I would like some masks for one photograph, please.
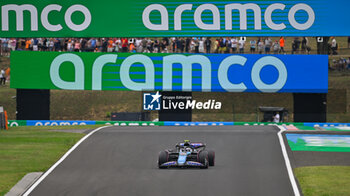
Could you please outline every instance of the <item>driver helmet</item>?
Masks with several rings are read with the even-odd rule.
[[[184,140],[184,145],[185,147],[190,146],[190,140]]]

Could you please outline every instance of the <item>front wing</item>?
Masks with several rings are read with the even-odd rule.
[[[205,165],[201,163],[192,161],[187,161],[183,164],[179,165],[176,161],[171,161],[164,163],[158,167],[163,168],[178,167],[205,167]]]

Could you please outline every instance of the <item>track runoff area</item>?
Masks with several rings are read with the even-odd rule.
[[[170,127],[165,126],[145,127],[130,127],[108,126],[94,130],[87,135],[73,147],[37,181],[23,195],[37,196],[56,195],[141,195],[145,196],[164,195],[213,195],[218,194],[222,196],[243,195],[265,195],[274,196],[301,195],[292,172],[284,142],[282,138],[283,127],[271,126],[184,126]],[[206,143],[208,148],[216,151],[216,161],[215,166],[208,169],[159,169],[157,163],[159,152],[166,149],[173,148],[176,143],[185,139]]]
[[[208,127],[161,127],[106,127],[95,130],[82,139],[40,178],[24,195],[182,195],[267,195],[271,196],[300,195],[293,175],[282,135],[283,131],[275,126],[253,127],[232,126]],[[348,36],[350,32],[350,13],[346,10],[350,5],[349,1],[332,1],[332,10],[328,7],[329,2],[324,0],[307,1],[299,3],[286,1],[279,3],[255,0],[236,3],[205,0],[198,2],[190,0],[175,3],[169,0],[157,1],[136,0],[132,1],[96,1],[88,0],[83,2],[65,1],[54,4],[50,1],[26,1],[10,0],[1,6],[2,14],[0,37],[130,37],[226,37],[255,36],[259,37],[274,36]],[[311,93],[328,93],[328,58],[324,55],[295,55],[167,54],[144,54],[120,53],[116,54],[94,53],[67,53],[16,51],[11,54],[11,88],[21,89],[104,90],[156,91],[161,90],[170,91],[174,90],[216,92]],[[184,139],[206,143],[208,147],[216,151],[216,165],[206,170],[188,169],[178,169],[158,170],[157,165],[158,152],[171,147]],[[184,67],[181,82],[173,82],[172,68],[179,64]],[[192,72],[198,69],[197,64],[201,64],[202,76],[192,83]],[[62,64],[72,63],[76,74],[72,75],[72,70]],[[240,15],[233,15],[233,10],[238,10]],[[240,19],[238,23],[233,21],[233,16]],[[141,63],[141,68],[132,64]],[[22,13],[29,11],[30,15]],[[80,12],[79,16],[74,12]]]

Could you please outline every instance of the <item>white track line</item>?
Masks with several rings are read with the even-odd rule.
[[[295,196],[300,196],[300,193],[296,182],[292,168],[290,162],[285,145],[283,138],[283,132],[287,131],[286,130],[283,126],[276,126],[281,130],[277,133],[280,143],[281,147],[285,162],[289,177],[294,193]]]
[[[96,132],[102,129],[111,126],[102,126],[104,127],[100,127],[94,130],[85,136],[81,139],[67,152],[52,166],[29,188],[23,195],[24,196],[28,196],[41,182],[42,181],[54,170],[57,166],[67,158],[70,154],[71,153],[85,140],[90,136]]]

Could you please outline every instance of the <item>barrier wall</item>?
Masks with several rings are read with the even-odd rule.
[[[164,125],[164,122],[158,122],[138,121],[78,121],[52,120],[9,120],[8,124],[10,127],[21,126],[65,126],[86,125],[106,125],[125,126],[160,126]]]
[[[60,126],[83,125],[104,125],[127,126],[231,126],[235,125],[254,126],[282,125],[287,125],[315,127],[350,127],[350,123],[274,123],[268,122],[270,123],[256,122],[174,122],[170,121],[164,122],[139,121],[73,121],[53,120],[49,121],[45,120],[41,121],[33,120],[9,120],[8,123],[9,127],[22,126]]]

